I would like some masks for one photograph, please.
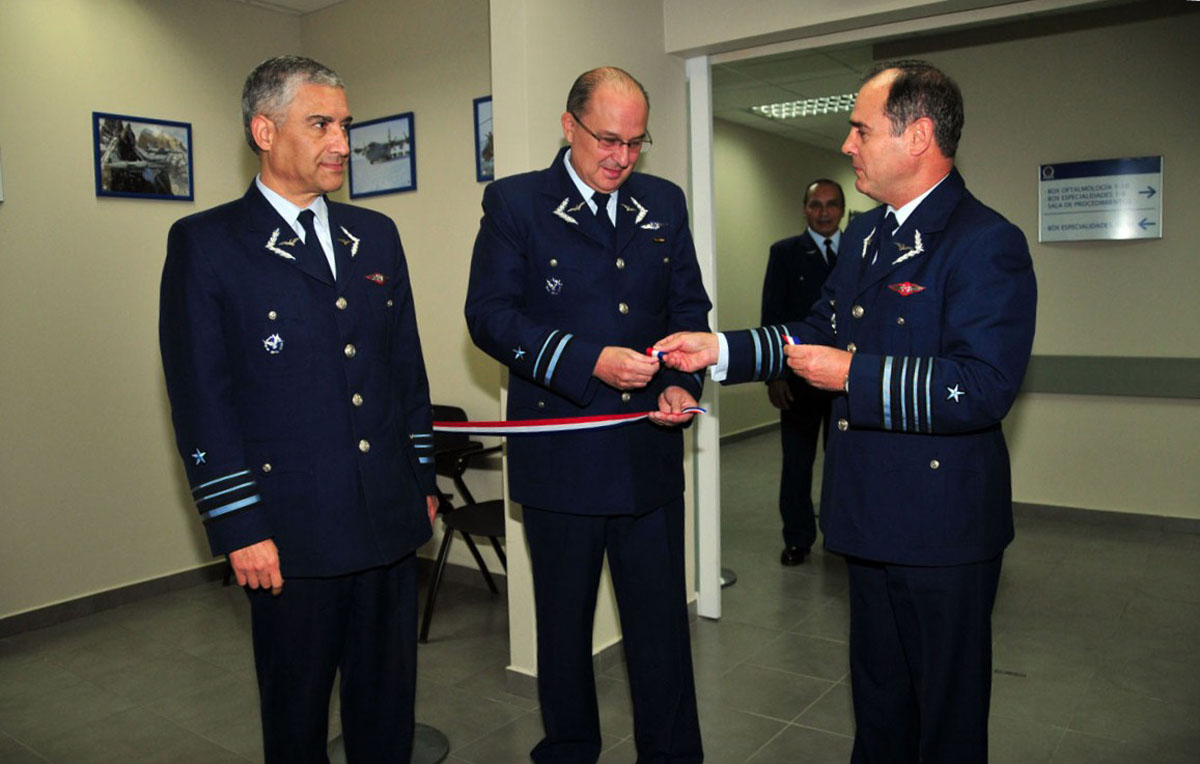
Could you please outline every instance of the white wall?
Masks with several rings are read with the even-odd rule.
[[[553,0],[493,0],[491,4],[493,93],[498,147],[497,176],[547,167],[562,140],[558,118],[564,109],[567,91],[577,75],[598,65],[616,65],[629,71],[647,87],[651,102],[649,129],[655,137],[654,149],[641,162],[638,169],[661,175],[687,188],[687,139],[683,62],[663,53],[662,12],[658,4],[624,0],[599,5],[583,3],[564,3]],[[536,659],[531,589],[524,543],[518,522],[509,522],[509,607],[512,668],[534,674]],[[594,641],[598,649],[617,641],[619,632],[607,578],[599,600]],[[688,581],[692,580],[690,555]]]

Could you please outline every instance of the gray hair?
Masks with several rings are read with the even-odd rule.
[[[958,85],[947,75],[928,62],[917,60],[900,60],[879,63],[873,67],[864,79],[864,84],[887,71],[895,69],[898,73],[891,85],[885,105],[885,111],[891,124],[893,135],[898,136],[914,121],[923,117],[929,117],[934,124],[934,136],[941,153],[949,159],[955,156],[964,121],[963,99]]]
[[[649,100],[647,92],[640,82],[627,72],[617,67],[603,66],[585,72],[576,79],[569,92],[566,104],[566,111],[574,116],[586,111],[591,97],[597,87],[602,84],[609,84],[631,92],[640,92],[649,111]]]
[[[267,117],[277,124],[281,124],[287,109],[301,84],[313,84],[344,88],[344,83],[335,71],[309,58],[291,55],[284,55],[265,60],[252,70],[245,81],[241,100],[243,124],[247,142],[256,154],[262,153],[251,132],[251,119],[260,114]]]

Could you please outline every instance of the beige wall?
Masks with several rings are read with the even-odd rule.
[[[866,211],[876,204],[855,190],[849,160],[837,152],[820,149],[722,120],[714,121],[714,173],[717,243],[717,302],[722,328],[758,326],[761,318],[761,293],[771,243],[803,232],[808,226],[802,210],[804,190],[812,178],[827,177],[839,182],[846,192],[847,210]],[[763,385],[738,385],[720,389],[721,433],[722,437],[778,420],[778,412],[769,404]]]
[[[409,266],[433,402],[461,406],[472,419],[495,419],[500,386],[498,365],[473,346],[467,333],[463,311],[472,247],[478,224],[483,186],[475,177],[473,99],[490,94],[488,0],[345,0],[325,10],[304,16],[300,23],[303,52],[335,69],[344,79],[354,119],[365,121],[411,111],[414,115],[417,191],[354,200],[391,217],[398,225]],[[502,491],[498,461],[489,469],[471,470],[465,478],[476,499],[497,498]],[[474,567],[474,563],[460,537],[452,547],[451,562]],[[489,544],[479,547],[490,569],[502,570]],[[434,538],[420,553],[432,557],[441,539],[440,523]],[[348,187],[333,196],[349,202]],[[452,491],[451,483],[443,478],[442,489]]]
[[[220,0],[0,0],[0,156],[3,160],[5,201],[0,206],[0,248],[10,275],[1,281],[0,396],[4,432],[0,470],[0,617],[194,567],[211,560],[173,443],[157,347],[158,284],[168,227],[175,219],[241,195],[258,167],[241,134],[239,97],[244,76],[257,62],[274,54],[304,52],[328,63],[343,75],[357,119],[415,111],[419,191],[366,202],[397,220],[409,258],[434,399],[464,406],[474,417],[494,415],[500,379],[494,365],[469,348],[461,310],[482,185],[474,180],[472,99],[490,91],[487,0],[446,0],[398,5],[380,0],[350,0],[304,19]],[[94,197],[90,117],[93,110],[192,123],[196,200],[191,203]],[[499,474],[470,480],[477,496],[499,495]]]
[[[264,56],[299,49],[298,20],[240,4],[209,0],[0,0],[0,155],[3,159],[5,201],[0,206],[0,246],[5,270],[0,289],[0,414],[3,434],[0,455],[0,616],[197,566],[210,558],[172,440],[157,345],[158,284],[168,227],[176,218],[242,194],[249,179],[250,159],[240,126],[239,93],[246,72]],[[192,123],[196,202],[192,203],[95,197],[90,113],[94,110]]]
[[[1200,101],[1195,92],[1195,41],[1200,38],[1200,12],[1182,16],[930,53],[928,57],[954,75],[964,91],[968,113],[959,162],[971,191],[1014,221],[1029,236],[1039,284],[1039,305],[1034,354],[1200,357],[1200,303],[1195,288],[1200,272],[1194,244],[1200,239],[1200,219],[1193,210],[1200,195],[1200,150],[1193,134],[1200,121]],[[1014,462],[1014,494],[1018,501],[1195,518],[1200,516],[1200,401],[1030,394],[1021,398],[1007,422]],[[1143,155],[1163,155],[1163,239],[1131,242],[1038,243],[1036,169],[1039,163]]]
[[[635,75],[649,91],[652,104],[649,127],[655,138],[654,149],[641,162],[638,169],[664,176],[686,188],[688,179],[683,62],[663,54],[662,10],[657,4],[630,0],[608,3],[600,10],[594,4],[564,3],[553,0],[493,0],[491,4],[493,89],[498,143],[497,176],[546,167],[561,143],[559,120],[570,84],[579,73],[595,66],[609,64],[623,67]],[[523,539],[517,522],[509,522],[510,643],[513,669],[533,674],[536,658],[530,581]],[[599,649],[616,641],[619,633],[607,579],[602,588],[596,621],[595,644]],[[692,580],[690,558],[688,580]]]
[[[1196,357],[1200,351],[1200,304],[1192,287],[1200,270],[1193,244],[1200,236],[1200,219],[1190,211],[1198,192],[1200,153],[1191,134],[1200,119],[1200,101],[1194,91],[1194,41],[1200,38],[1200,13],[1054,34],[1055,20],[1037,22],[1028,38],[957,48],[941,44],[933,53],[920,48],[929,38],[911,37],[901,55],[925,55],[958,79],[965,95],[968,118],[958,162],[973,193],[1008,216],[1029,235],[1039,284],[1039,315],[1034,354]],[[1018,501],[1193,518],[1200,518],[1200,440],[1200,401],[1056,395],[1022,395],[1006,423],[1013,455],[1015,497]],[[1163,240],[1131,242],[1037,244],[1036,166],[1045,162],[1160,154],[1164,156]],[[688,0],[665,0],[669,49],[727,50],[768,29],[784,30],[803,21],[784,12],[770,20],[769,3],[755,5],[744,20],[721,15],[731,7],[717,0],[698,0],[712,12],[704,13]],[[870,9],[887,3],[871,2],[829,12],[845,17],[844,28],[872,25]],[[999,10],[1039,9],[1072,3],[1017,3]],[[871,33],[843,34],[842,41],[869,42]],[[791,33],[795,37],[821,34],[820,24]]]

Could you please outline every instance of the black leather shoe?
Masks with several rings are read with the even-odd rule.
[[[782,553],[780,561],[783,566],[795,566],[803,563],[809,554],[809,550],[793,546],[786,546]]]

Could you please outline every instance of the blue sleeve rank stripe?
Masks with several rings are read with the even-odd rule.
[[[256,482],[248,470],[241,470],[192,488],[193,497],[204,523],[208,521],[251,506],[260,502]]]
[[[695,372],[690,374],[698,386],[702,388],[704,383],[704,378],[702,372]]]
[[[880,391],[881,395],[882,429],[906,432],[933,433],[931,391],[934,363],[933,358],[883,356],[882,363]]]
[[[786,370],[783,338],[787,327],[781,324],[750,329],[755,351],[755,362],[753,379],[765,381],[780,378]]]
[[[434,463],[434,458],[433,453],[434,445],[432,433],[417,433],[415,434],[410,434],[410,438],[413,442],[413,447],[417,452],[419,463],[424,464]]]
[[[568,333],[564,334],[557,329],[550,332],[539,351],[533,367],[533,375],[534,379],[544,385],[549,386],[556,366],[565,348],[574,335]],[[548,359],[543,367],[543,358]]]

